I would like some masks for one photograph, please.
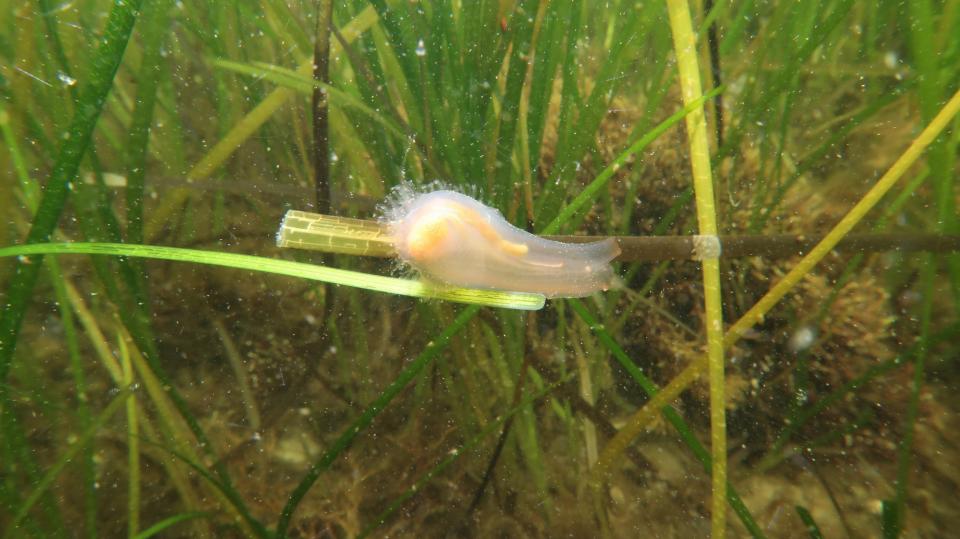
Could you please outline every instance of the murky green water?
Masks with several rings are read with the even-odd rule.
[[[392,0],[329,2],[0,1],[6,24],[0,32],[0,213],[5,217],[0,269],[0,537],[343,537],[348,536],[679,537],[943,537],[960,519],[952,495],[958,484],[957,316],[960,276],[956,184],[960,4],[954,1],[668,2],[533,0],[407,2]],[[458,303],[517,305],[542,298],[447,290],[435,275],[485,275],[515,292],[582,290],[527,277],[538,271],[603,272],[606,260],[574,263],[573,247],[540,259],[533,240],[498,223],[493,210],[527,233],[615,237],[621,252],[606,290],[578,298],[554,298],[533,312]],[[417,236],[398,238],[383,207],[400,184],[417,193],[449,188],[485,203],[431,214]],[[715,275],[707,238],[692,239],[713,221],[703,200],[713,200],[720,245],[719,289],[724,374],[708,383],[704,279]],[[332,253],[275,246],[276,234],[288,209],[349,219],[306,218],[309,244],[337,246]],[[706,97],[685,108],[683,60],[694,62]],[[725,443],[726,494],[712,487],[711,448]],[[387,256],[410,240],[406,263]],[[25,251],[25,243],[73,243]],[[691,14],[693,34],[682,32],[684,13]],[[384,275],[428,284],[376,280]]]

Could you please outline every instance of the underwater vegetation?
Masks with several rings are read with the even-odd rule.
[[[0,216],[0,537],[361,537],[370,536],[937,537],[959,524],[960,440],[958,151],[960,140],[960,0],[767,2],[584,0],[263,0],[259,1],[81,0],[65,3],[0,0]]]

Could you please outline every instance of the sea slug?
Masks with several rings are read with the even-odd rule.
[[[621,251],[613,238],[591,243],[566,243],[549,240],[529,233],[510,224],[499,211],[461,193],[446,188],[419,194],[406,184],[399,188],[382,208],[382,220],[386,225],[400,259],[415,269],[427,280],[455,286],[498,290],[542,293],[548,298],[565,297],[583,297],[610,288],[615,276],[610,263]]]

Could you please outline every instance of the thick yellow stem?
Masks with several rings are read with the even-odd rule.
[[[726,528],[726,438],[723,328],[718,253],[702,261],[705,304],[706,331],[709,366],[711,417],[712,486],[712,538],[724,538]],[[717,225],[707,132],[704,110],[702,106],[689,113],[686,121],[700,235],[717,236]],[[687,0],[667,0],[668,11],[673,37],[684,104],[689,104],[699,99],[702,94],[695,35],[692,26],[689,6]]]

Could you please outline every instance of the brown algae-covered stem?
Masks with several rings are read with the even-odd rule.
[[[319,212],[326,213],[330,212],[331,197],[329,149],[330,145],[329,128],[329,102],[326,90],[320,83],[313,87],[311,106],[312,110],[314,182],[315,189],[316,207]],[[330,84],[329,70],[330,40],[333,5],[331,0],[319,0],[314,47],[313,76],[314,81],[324,84]]]
[[[837,243],[834,249],[845,253],[894,251],[909,252],[925,251],[934,252],[948,252],[960,250],[960,235],[946,235],[922,233],[881,233],[877,234],[850,234]],[[774,234],[770,235],[719,235],[723,258],[733,258],[757,256],[774,259],[805,255],[824,238],[821,234]],[[695,236],[614,236],[621,248],[621,254],[615,261],[629,262],[638,261],[695,260],[699,258],[695,252]],[[605,239],[607,236],[548,236],[549,239],[567,242],[587,242]]]
[[[278,234],[278,246],[377,257],[395,257],[395,250],[384,226],[376,221],[324,215],[290,209]],[[594,236],[546,235],[546,239],[572,243],[595,242],[614,237],[621,249],[621,254],[614,260],[621,262],[679,260],[697,260],[695,249],[695,236]],[[834,246],[834,250],[846,253],[898,251],[960,252],[960,235],[946,235],[923,233],[880,233],[876,234],[848,234]],[[774,259],[805,255],[824,238],[821,234],[775,234],[771,235],[720,235],[721,257],[730,258],[757,256]]]

